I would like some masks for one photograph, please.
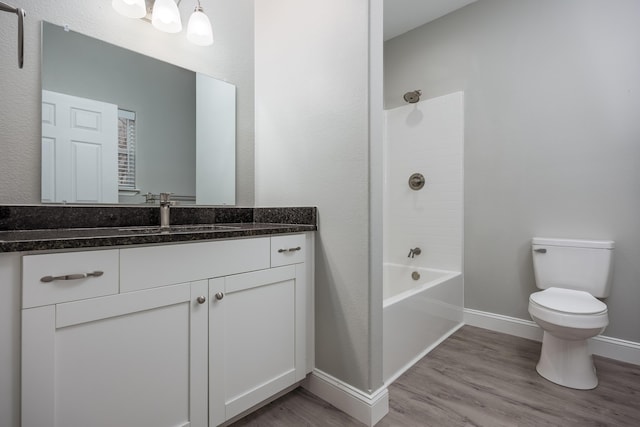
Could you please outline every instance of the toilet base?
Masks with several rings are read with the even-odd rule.
[[[546,379],[559,385],[575,389],[579,389],[586,390],[595,388],[598,384],[595,368],[592,357],[588,349],[587,340],[567,340],[558,338],[552,335],[548,332],[544,330],[540,359],[536,369],[539,374]]]

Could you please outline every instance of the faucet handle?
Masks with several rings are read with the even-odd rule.
[[[159,195],[161,205],[162,204],[171,204],[171,202],[170,198],[173,193],[169,192],[161,192]]]
[[[418,247],[410,249],[408,256],[408,257],[413,258],[414,258],[415,255],[420,255],[421,253],[421,249]]]

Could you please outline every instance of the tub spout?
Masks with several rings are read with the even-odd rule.
[[[410,251],[408,255],[409,258],[413,258],[417,255],[419,255],[421,254],[421,250],[419,247],[415,247],[417,248],[410,249]]]

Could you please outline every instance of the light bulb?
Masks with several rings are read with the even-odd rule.
[[[152,20],[152,25],[156,28],[162,31],[172,33],[176,33],[182,30],[180,15],[177,5],[173,0],[156,0],[153,7]]]
[[[147,14],[145,0],[112,0],[112,7],[120,14],[127,17],[132,18],[142,18]]]
[[[208,46],[213,44],[212,26],[209,19],[200,6],[197,6],[190,18],[188,23],[187,34],[187,39],[192,43],[201,46]]]

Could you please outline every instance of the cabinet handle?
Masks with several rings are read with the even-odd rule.
[[[72,280],[76,280],[91,277],[100,277],[105,273],[102,271],[93,271],[95,272],[83,273],[73,274],[58,276],[44,276],[39,280],[46,283],[60,280],[61,281]]]
[[[197,302],[200,304],[204,304],[206,301],[206,297],[204,296],[201,296],[197,297]]]
[[[215,298],[218,300],[222,300],[224,297],[224,293],[220,292],[218,292],[215,294]]]
[[[534,249],[534,252],[541,253],[547,253],[547,249],[545,248],[537,248],[539,249]]]
[[[280,249],[279,248],[278,253],[282,253],[291,252],[300,251],[301,249],[301,247],[299,245],[298,247],[286,249]]]

